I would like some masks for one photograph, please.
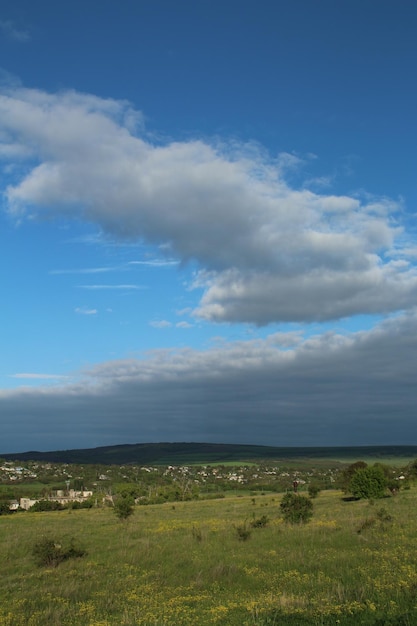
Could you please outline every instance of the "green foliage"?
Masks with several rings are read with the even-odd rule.
[[[30,508],[30,512],[36,512],[53,511],[62,510],[66,507],[58,502],[50,500],[39,500]]]
[[[361,521],[360,525],[357,529],[357,533],[360,534],[366,531],[375,526],[377,521],[375,517],[368,517]]]
[[[310,483],[308,487],[308,493],[311,499],[312,498],[313,499],[317,497],[321,491],[319,486],[313,483]]]
[[[66,543],[62,541],[58,541],[49,537],[44,537],[35,543],[32,549],[32,555],[35,561],[38,566],[52,567],[56,567],[62,562],[70,558],[78,558],[83,556],[87,553],[84,549],[76,545],[75,540],[72,538]]]
[[[313,514],[313,504],[310,498],[299,494],[292,493],[288,493],[283,496],[280,507],[285,521],[292,524],[299,523],[307,523],[311,518]]]
[[[378,510],[376,515],[378,519],[383,525],[389,523],[393,522],[393,516],[387,512],[387,510],[383,507]]]
[[[386,479],[386,488],[390,491],[392,495],[396,495],[399,491],[402,485],[400,481],[395,477],[395,471],[389,466],[383,463],[377,462],[373,466],[380,468],[384,474]]]
[[[338,486],[346,493],[348,493],[350,489],[350,483],[354,475],[358,470],[363,469],[367,467],[367,463],[363,461],[358,461],[351,464],[346,468],[343,471],[338,481]]]
[[[0,516],[3,515],[7,515],[12,513],[12,511],[10,509],[9,502],[7,501],[0,501]]]
[[[385,508],[380,508],[373,517],[369,517],[362,521],[357,530],[357,533],[360,534],[365,531],[371,528],[376,528],[381,530],[386,531],[393,520],[393,517],[389,514]]]
[[[251,520],[251,524],[250,524],[252,528],[263,528],[267,526],[269,522],[269,520],[268,516],[264,515],[263,515],[259,518]]]
[[[114,506],[114,512],[117,517],[121,520],[125,520],[129,518],[133,514],[134,510],[134,500],[129,496],[121,496],[116,499]]]
[[[93,498],[88,498],[88,499],[81,501],[82,502],[76,501],[68,503],[67,508],[76,510],[79,509],[89,509],[93,507],[95,503],[95,499]]]
[[[414,459],[408,466],[406,472],[408,477],[415,478],[417,478],[417,459]]]
[[[387,481],[384,471],[380,466],[369,466],[357,470],[353,475],[349,484],[349,490],[354,497],[368,499],[378,499],[383,497],[386,493]]]
[[[0,515],[8,515],[14,512],[10,510],[10,503],[15,497],[14,491],[10,487],[1,485],[0,488]]]
[[[115,492],[118,496],[126,497],[137,498],[143,495],[143,489],[141,489],[140,485],[133,483],[119,483],[115,485],[114,484]]]
[[[16,498],[16,495],[14,490],[9,486],[4,485],[0,485],[0,501],[9,501]]]
[[[239,540],[242,541],[246,541],[250,538],[251,534],[251,530],[250,530],[247,525],[245,521],[244,523],[234,526]]]

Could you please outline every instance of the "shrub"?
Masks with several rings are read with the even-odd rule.
[[[87,553],[82,547],[75,545],[75,541],[72,537],[67,544],[60,541],[57,541],[52,538],[44,537],[34,544],[32,550],[32,554],[38,566],[57,567],[62,562],[70,558],[78,558],[83,556]]]
[[[36,512],[53,511],[62,510],[66,507],[59,502],[51,500],[39,500],[30,508],[30,512]]]
[[[122,496],[117,498],[114,504],[114,511],[117,517],[121,520],[125,520],[133,514],[134,510],[134,502],[132,498],[128,496]]]
[[[385,495],[387,483],[386,477],[380,466],[368,466],[355,472],[351,479],[349,486],[349,490],[355,498],[376,499],[382,498]]]
[[[377,521],[375,517],[369,517],[371,518],[367,518],[361,522],[357,530],[357,533],[360,534],[365,531],[375,526],[375,525]]]
[[[76,501],[69,503],[67,508],[76,510],[83,509],[89,509],[94,507],[95,501],[91,498],[90,498],[81,502],[77,501]]]
[[[292,524],[299,523],[307,523],[311,518],[313,514],[313,504],[310,498],[305,496],[293,493],[286,493],[282,499],[280,506],[285,521]]]
[[[269,522],[269,518],[265,515],[263,515],[259,518],[255,519],[252,520],[251,524],[250,524],[252,528],[262,528],[266,527]]]
[[[315,484],[309,484],[308,489],[308,493],[311,499],[312,498],[316,498],[320,492],[320,488]]]
[[[376,512],[376,516],[368,518],[362,521],[358,529],[357,528],[357,533],[359,534],[373,527],[385,531],[389,528],[389,524],[393,522],[392,516],[387,512],[385,508],[381,508]]]
[[[9,502],[5,501],[0,501],[0,515],[7,515],[12,513],[12,511],[10,509],[10,507]]]
[[[417,459],[416,459],[413,461],[407,466],[406,471],[407,476],[412,478],[416,478],[417,476]]]
[[[393,520],[392,516],[387,512],[385,508],[382,508],[377,511],[377,515],[378,519],[382,522],[392,522]]]
[[[251,535],[251,531],[247,526],[246,521],[242,524],[234,527],[238,536],[239,540],[243,541],[247,541],[250,537]]]

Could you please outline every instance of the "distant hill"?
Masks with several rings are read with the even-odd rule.
[[[198,443],[138,443],[91,448],[42,452],[34,451],[11,454],[0,454],[1,458],[8,460],[37,461],[77,464],[100,464],[117,465],[128,464],[159,465],[202,464],[251,461],[284,460],[294,460],[298,459],[319,460],[328,459],[349,462],[362,459],[371,459],[376,462],[394,458],[403,459],[417,458],[417,446],[372,446],[350,447],[277,447],[253,445]]]

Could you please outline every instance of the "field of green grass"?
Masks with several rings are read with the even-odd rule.
[[[279,495],[229,497],[213,501],[195,501],[136,507],[133,516],[126,521],[119,521],[111,508],[40,513],[21,513],[0,517],[0,626],[223,626],[372,625],[411,626],[417,623],[417,488],[371,503],[365,501],[344,501],[339,491],[322,492],[314,502],[314,516],[309,524],[290,526],[282,521]],[[88,552],[83,557],[69,559],[54,567],[41,567],[34,562],[32,548],[44,535],[64,544],[72,538]],[[236,528],[243,525],[252,532],[246,542],[240,539]],[[265,516],[269,519],[266,527],[252,528],[251,522]]]

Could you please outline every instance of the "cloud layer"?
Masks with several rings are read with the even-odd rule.
[[[136,441],[209,441],[282,445],[326,445],[405,444],[415,440],[415,409],[416,405],[415,358],[417,347],[417,311],[381,323],[371,331],[362,331],[347,336],[329,333],[307,338],[296,332],[273,334],[266,339],[218,345],[205,352],[188,349],[176,351],[156,351],[141,360],[130,359],[104,363],[84,373],[80,380],[64,386],[0,391],[0,412],[2,416],[2,452],[32,449],[55,449],[65,440],[65,447],[86,447]]]
[[[204,291],[195,314],[208,320],[250,322],[261,325],[269,322],[327,320],[363,313],[386,313],[411,307],[417,299],[417,272],[401,252],[399,242],[402,232],[397,220],[401,207],[391,200],[318,194],[306,189],[294,189],[285,180],[286,168],[293,165],[294,159],[285,155],[273,160],[254,145],[199,141],[154,143],[144,133],[142,116],[127,103],[71,91],[53,94],[21,88],[13,88],[0,94],[0,155],[14,165],[13,176],[5,194],[8,210],[17,220],[29,215],[60,214],[93,221],[106,232],[117,238],[138,239],[163,246],[169,258],[175,257],[182,262],[197,261],[200,268],[193,286]]]

